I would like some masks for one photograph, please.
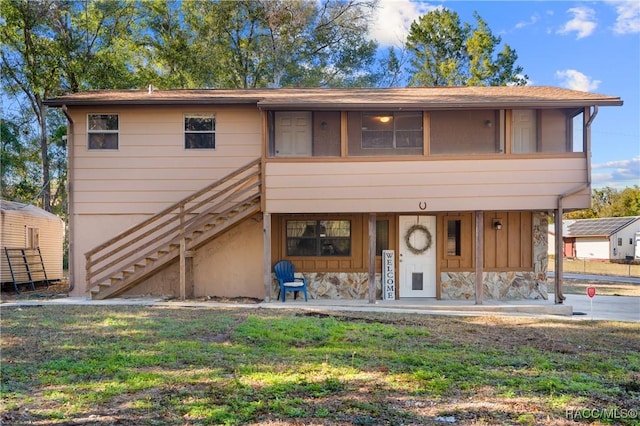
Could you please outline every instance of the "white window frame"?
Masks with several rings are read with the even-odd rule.
[[[216,115],[213,111],[208,113],[185,113],[183,116],[183,122],[184,144],[183,146],[185,150],[216,150]],[[213,147],[191,147],[187,146],[187,134],[211,134],[213,137]],[[186,130],[186,120],[189,118],[208,118],[212,120],[212,130]]]
[[[115,113],[88,113],[87,116],[87,149],[100,151],[101,150],[108,150],[115,151],[119,149],[119,114]],[[90,129],[91,116],[117,116],[117,129]],[[97,147],[91,145],[91,135],[98,135],[100,134],[115,134],[117,137],[116,141],[117,143],[115,148]]]

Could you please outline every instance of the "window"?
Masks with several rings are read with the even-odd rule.
[[[119,116],[116,114],[89,114],[87,122],[88,149],[93,150],[117,150],[119,146],[118,140],[119,136]]]
[[[324,220],[320,221],[308,220],[302,221],[296,220],[286,221],[286,248],[287,256],[350,256],[351,252],[351,222],[347,220]]]
[[[623,245],[622,238],[618,238],[617,244],[618,246],[622,246]]]
[[[389,248],[389,220],[377,220],[376,223],[376,256],[382,256],[382,251]]]
[[[448,219],[447,222],[447,256],[453,257],[457,256],[461,256],[462,249],[461,248],[461,225],[462,221],[458,219]]]
[[[418,111],[375,112],[347,111],[347,148],[349,156],[424,156],[423,113]]]
[[[423,143],[422,125],[423,121],[421,112],[366,112],[362,114],[362,149],[386,148],[390,149],[415,148],[421,147]]]
[[[215,149],[215,114],[192,114],[190,115],[185,115],[184,120],[185,145],[185,149]]]

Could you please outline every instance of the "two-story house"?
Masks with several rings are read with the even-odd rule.
[[[380,299],[382,250],[392,250],[397,298],[424,297],[443,299],[494,299],[547,298],[547,232],[550,216],[590,206],[590,130],[600,106],[622,106],[621,98],[550,87],[442,87],[434,88],[352,89],[173,90],[103,91],[72,94],[47,100],[49,106],[62,108],[68,119],[71,276],[77,296],[89,291],[93,298],[152,294],[182,297],[225,296],[274,297],[273,264],[287,258],[308,278],[310,298]],[[561,281],[556,281],[556,302],[562,302]],[[556,233],[561,233],[561,220],[556,220]]]

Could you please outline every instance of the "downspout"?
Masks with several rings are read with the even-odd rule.
[[[558,196],[556,217],[555,224],[556,243],[555,270],[555,304],[562,304],[566,298],[563,293],[562,287],[563,281],[563,269],[564,247],[562,228],[563,204],[563,199],[580,192],[591,186],[591,142],[590,129],[591,125],[598,113],[598,107],[594,104],[593,110],[584,126],[585,157],[587,161],[586,168],[586,179],[584,184],[563,193]]]
[[[74,255],[74,247],[73,232],[74,228],[73,224],[74,220],[74,192],[73,188],[74,178],[73,180],[74,172],[73,162],[74,154],[74,123],[69,113],[66,105],[62,105],[61,109],[68,120],[67,131],[67,202],[69,243],[68,252],[69,289],[70,293],[75,287],[75,275],[74,271],[75,263],[73,253]]]

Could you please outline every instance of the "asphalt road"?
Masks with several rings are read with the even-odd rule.
[[[640,277],[611,276],[589,274],[585,274],[563,273],[563,278],[572,279],[577,279],[613,282],[636,284],[640,285]],[[548,272],[547,274],[549,278],[554,278],[554,272]]]

